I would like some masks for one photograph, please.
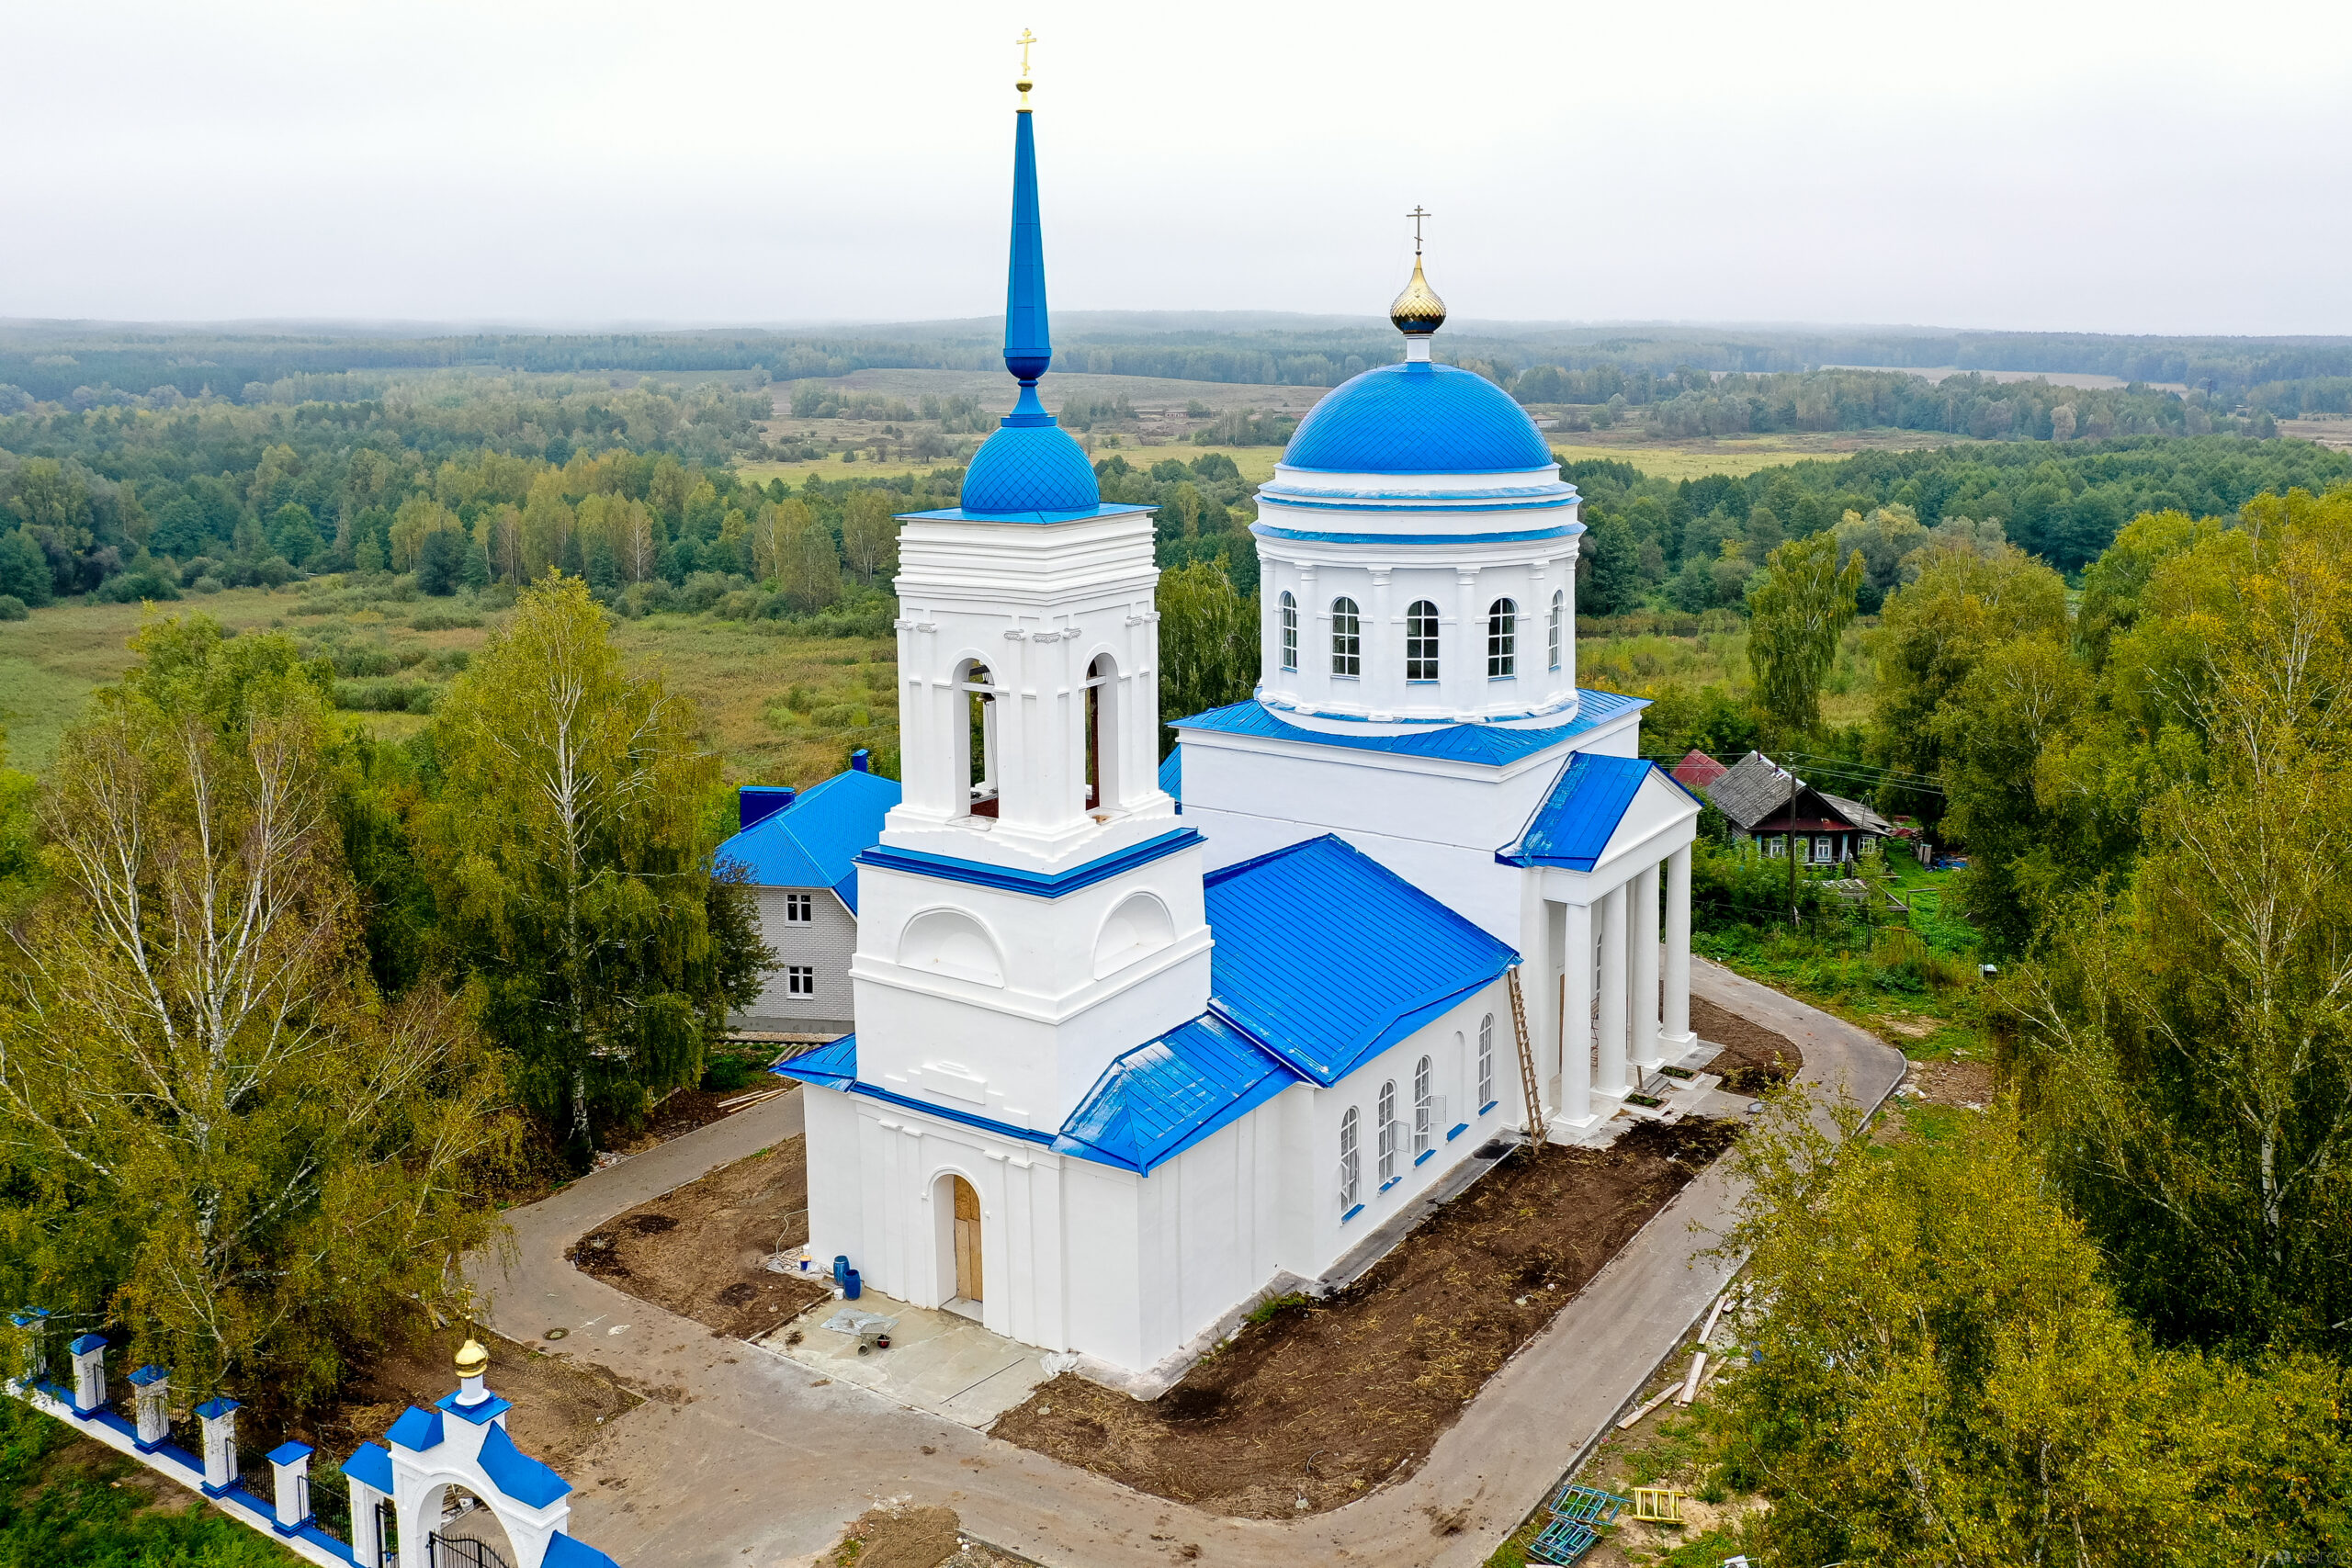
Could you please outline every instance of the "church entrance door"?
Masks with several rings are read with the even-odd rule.
[[[968,1182],[959,1177],[952,1179],[954,1215],[954,1253],[956,1297],[977,1303],[983,1300],[981,1230],[980,1210],[977,1193]]]

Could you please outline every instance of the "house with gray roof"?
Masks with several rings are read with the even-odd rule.
[[[1734,765],[1697,787],[1734,827],[1769,856],[1778,857],[1793,850],[1804,863],[1827,865],[1851,863],[1869,839],[1893,837],[1893,826],[1885,818],[1863,804],[1817,789],[1753,750]],[[1698,772],[1688,758],[1675,770],[1679,778]]]

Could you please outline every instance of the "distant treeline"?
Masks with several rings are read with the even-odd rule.
[[[995,323],[980,321],[844,332],[788,333],[740,330],[599,333],[458,333],[419,336],[21,323],[0,331],[0,383],[44,402],[146,395],[160,387],[254,400],[336,397],[328,385],[300,379],[394,370],[482,369],[510,372],[754,372],[775,381],[838,377],[872,368],[989,369],[1000,363]],[[2129,382],[2174,383],[2206,391],[2222,406],[2266,408],[2275,415],[2352,409],[2352,340],[1825,330],[1743,330],[1676,325],[1514,328],[1460,322],[1442,338],[1442,355],[1506,381],[1532,367],[1770,374],[1839,366],[2113,375]],[[1056,366],[1065,371],[1242,383],[1329,386],[1396,356],[1396,338],[1384,322],[1237,331],[1169,328],[1166,317],[1126,319],[1108,313],[1065,321]]]
[[[1564,464],[1564,473],[1586,497],[1578,610],[1595,617],[1655,608],[1694,612],[1743,606],[1747,588],[1779,543],[1835,529],[1845,549],[1862,551],[1866,567],[1860,607],[1871,613],[1903,579],[1905,558],[1934,535],[1980,545],[2004,539],[2070,573],[2100,557],[2127,521],[2142,513],[2177,511],[2194,516],[2233,517],[2255,495],[2300,488],[2317,493],[2352,480],[2352,455],[2299,442],[2207,437],[2138,437],[2064,446],[2020,443],[1860,454],[1840,461],[1808,461],[1738,478],[1716,475],[1679,482],[1645,477],[1630,463],[1601,459]]]

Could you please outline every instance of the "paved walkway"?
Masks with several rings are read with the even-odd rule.
[[[1717,1235],[1736,1197],[1721,1163],[1701,1175],[1498,1374],[1414,1474],[1342,1508],[1295,1522],[1230,1520],[1136,1492],[940,1418],[903,1408],[619,1292],[564,1263],[562,1250],[587,1228],[716,1167],[799,1132],[797,1092],[680,1138],[512,1213],[513,1247],[470,1259],[473,1279],[492,1298],[487,1318],[499,1331],[530,1341],[559,1324],[571,1331],[560,1348],[657,1392],[575,1467],[573,1532],[632,1568],[774,1568],[825,1549],[871,1501],[895,1496],[956,1508],[967,1532],[1058,1568],[1164,1567],[1191,1546],[1203,1565],[1477,1564],[1602,1432],[1653,1369],[1676,1350],[1732,1271],[1725,1260],[1692,1257]],[[1902,1078],[1902,1056],[1863,1031],[1705,963],[1693,961],[1693,992],[1794,1039],[1806,1056],[1802,1079],[1875,1108]],[[1434,1517],[1462,1509],[1467,1523],[1442,1535]]]

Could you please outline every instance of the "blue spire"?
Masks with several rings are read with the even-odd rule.
[[[1025,107],[1016,112],[1013,197],[1004,351],[1006,367],[1020,382],[1023,391],[1008,423],[1043,423],[1048,419],[1035,395],[1035,382],[1048,368],[1052,355],[1045,280],[1032,114]]]

